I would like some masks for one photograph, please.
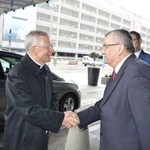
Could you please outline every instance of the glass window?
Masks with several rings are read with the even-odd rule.
[[[20,59],[16,58],[9,57],[5,56],[1,56],[0,59],[1,64],[3,69],[3,71],[6,77],[7,77],[7,75],[9,71],[14,65],[18,63]]]

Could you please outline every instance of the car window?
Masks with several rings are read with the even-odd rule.
[[[6,105],[5,102],[5,95],[4,97],[5,93],[5,78],[6,78],[4,74],[3,68],[0,60],[0,118],[3,118],[3,114],[5,110]],[[2,121],[3,123],[3,119],[0,119],[0,125],[1,123]]]
[[[0,60],[3,71],[3,73],[5,77],[6,78],[9,71],[12,67],[20,61],[20,59],[19,58],[15,58],[11,56],[0,56]],[[55,76],[52,72],[52,79],[53,81],[57,81],[58,80],[57,76]]]
[[[59,79],[55,76],[53,75],[55,74],[51,74],[52,78],[53,81],[55,81]]]
[[[1,55],[0,60],[3,70],[4,73],[6,77],[8,73],[11,68],[20,61],[18,58],[14,58],[7,56],[2,56]]]
[[[2,65],[1,64],[1,60],[0,62],[0,81],[4,80],[5,78],[5,77]]]

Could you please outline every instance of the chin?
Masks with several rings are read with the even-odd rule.
[[[49,57],[48,56],[46,60],[47,62],[51,61],[51,58]]]

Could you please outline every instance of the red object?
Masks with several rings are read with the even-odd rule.
[[[116,73],[114,69],[112,76],[113,81],[114,80],[116,76]]]

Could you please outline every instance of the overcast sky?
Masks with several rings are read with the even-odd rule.
[[[92,3],[100,4],[105,1],[112,1],[113,3],[117,3],[116,4],[121,6],[136,13],[137,14],[141,15],[143,18],[150,20],[150,7],[148,3],[150,1],[146,0],[86,0],[89,1]]]
[[[150,21],[150,12],[149,14],[150,10],[150,7],[148,3],[150,1],[146,0],[113,0],[111,1],[115,1],[122,6],[129,9],[130,10],[131,10],[140,15],[144,18],[149,19]]]

